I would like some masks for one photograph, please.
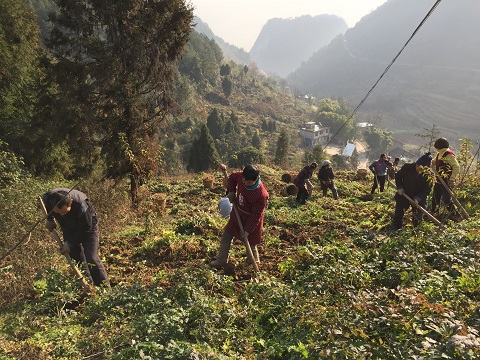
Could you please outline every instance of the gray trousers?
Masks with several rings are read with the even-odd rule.
[[[228,261],[228,257],[231,246],[232,238],[233,240],[233,235],[232,235],[226,231],[224,231],[222,237],[220,245],[219,252],[216,258],[219,263],[226,264]],[[256,261],[258,262],[260,261],[259,256],[258,250],[256,245],[251,246],[252,252]]]
[[[78,245],[71,247],[70,254],[71,258],[78,262],[82,266],[85,273],[88,277],[96,286],[100,286],[102,283],[108,286],[109,282],[107,273],[98,253],[99,247],[99,232],[97,216],[96,214],[92,216],[92,231],[87,232]],[[69,242],[67,238],[64,233],[65,241]]]

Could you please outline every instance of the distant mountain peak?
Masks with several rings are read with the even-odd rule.
[[[305,15],[294,18],[285,19],[277,18],[273,18],[267,21],[261,31],[250,52],[251,57],[261,69],[271,74],[273,73],[284,77],[298,68],[302,62],[306,61],[318,50],[329,43],[334,37],[345,32],[348,28],[346,22],[340,17],[333,15],[320,15],[314,16],[308,15]]]

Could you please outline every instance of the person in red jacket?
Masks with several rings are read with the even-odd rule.
[[[246,237],[252,249],[253,254],[256,261],[260,262],[257,245],[261,242],[263,227],[264,213],[269,195],[260,178],[259,170],[252,165],[248,165],[240,172],[233,172],[228,179],[228,194],[227,196],[232,203],[236,204],[243,228]],[[210,266],[217,268],[222,268],[228,263],[228,257],[233,237],[240,239],[242,238],[239,225],[234,211],[232,209],[229,220],[224,230],[222,237],[218,254],[215,260],[210,263]]]

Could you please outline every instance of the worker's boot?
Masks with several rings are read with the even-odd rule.
[[[215,260],[210,263],[210,267],[211,266],[217,269],[223,268],[226,265],[228,261],[228,257],[231,245],[231,240],[232,240],[231,236],[225,236],[225,232],[224,234],[220,244],[219,252]]]

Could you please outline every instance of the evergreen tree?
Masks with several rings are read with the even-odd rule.
[[[220,75],[222,76],[226,76],[230,75],[231,71],[231,68],[229,64],[223,64],[225,65],[221,65],[220,70]]]
[[[231,119],[228,119],[225,124],[224,134],[228,134],[235,133],[235,128],[233,122],[232,123]]]
[[[37,84],[43,75],[40,66],[40,59],[42,54],[40,32],[35,15],[26,1],[22,0],[1,0],[0,5],[0,139],[9,144],[9,149],[18,155],[23,157],[30,145],[25,141],[29,136],[29,129],[33,108],[38,99]]]
[[[213,108],[208,117],[207,118],[206,126],[208,127],[209,131],[209,132],[213,138],[214,139],[218,139],[224,132],[224,123],[221,116],[216,108]]]
[[[190,153],[187,169],[189,171],[197,172],[206,171],[215,167],[220,163],[220,159],[214,144],[214,141],[210,133],[208,128],[205,123],[201,125],[200,133],[197,138],[193,141]]]
[[[183,0],[145,0],[140,3],[135,0],[116,1],[108,0],[100,2],[92,0],[81,0],[75,1],[55,0],[59,10],[52,15],[53,27],[48,44],[56,59],[52,73],[56,75],[60,94],[56,109],[61,109],[57,113],[58,124],[68,135],[69,143],[77,150],[84,149],[85,138],[89,140],[91,150],[99,141],[106,163],[108,176],[118,178],[129,175],[132,200],[136,204],[139,179],[149,174],[157,165],[158,147],[152,142],[158,135],[161,123],[174,107],[173,86],[176,64],[189,38],[193,16],[191,5],[187,5]]]
[[[286,129],[284,128],[283,128],[280,133],[277,143],[275,153],[274,163],[277,165],[282,166],[287,165],[289,146],[289,137]]]
[[[264,157],[263,152],[259,149],[249,146],[234,154],[229,158],[228,163],[229,167],[242,168],[249,164],[262,164],[264,161]]]
[[[277,124],[275,120],[270,120],[268,123],[268,131],[271,132],[276,132],[277,128]]]
[[[261,148],[261,140],[259,134],[257,130],[255,130],[253,135],[252,138],[251,142],[253,147],[259,149]]]
[[[322,161],[326,159],[326,155],[321,145],[317,144],[311,149],[306,149],[304,154],[304,158],[303,162],[306,163],[310,163],[315,162],[319,164],[321,164]]]
[[[344,141],[355,137],[357,129],[355,118],[349,118],[351,111],[347,102],[342,100],[339,101],[330,99],[323,99],[320,100],[316,116],[316,121],[320,122],[324,126],[330,127],[330,132],[336,135],[337,138]]]
[[[238,117],[234,111],[231,111],[230,115],[230,119],[232,122],[234,126],[234,129],[237,134],[240,134],[239,118]]]
[[[232,86],[233,86],[232,82],[228,76],[225,76],[222,81],[222,87],[225,97],[228,98],[231,94],[232,90]]]
[[[263,118],[262,121],[261,127],[262,131],[268,131],[269,129],[269,124],[266,118]]]
[[[201,91],[207,88],[207,84],[215,85],[218,79],[218,68],[223,57],[222,51],[214,40],[210,40],[206,35],[200,34],[196,31],[192,31],[189,40],[181,58],[178,63],[178,68],[181,74],[185,75],[198,86],[195,86]]]

